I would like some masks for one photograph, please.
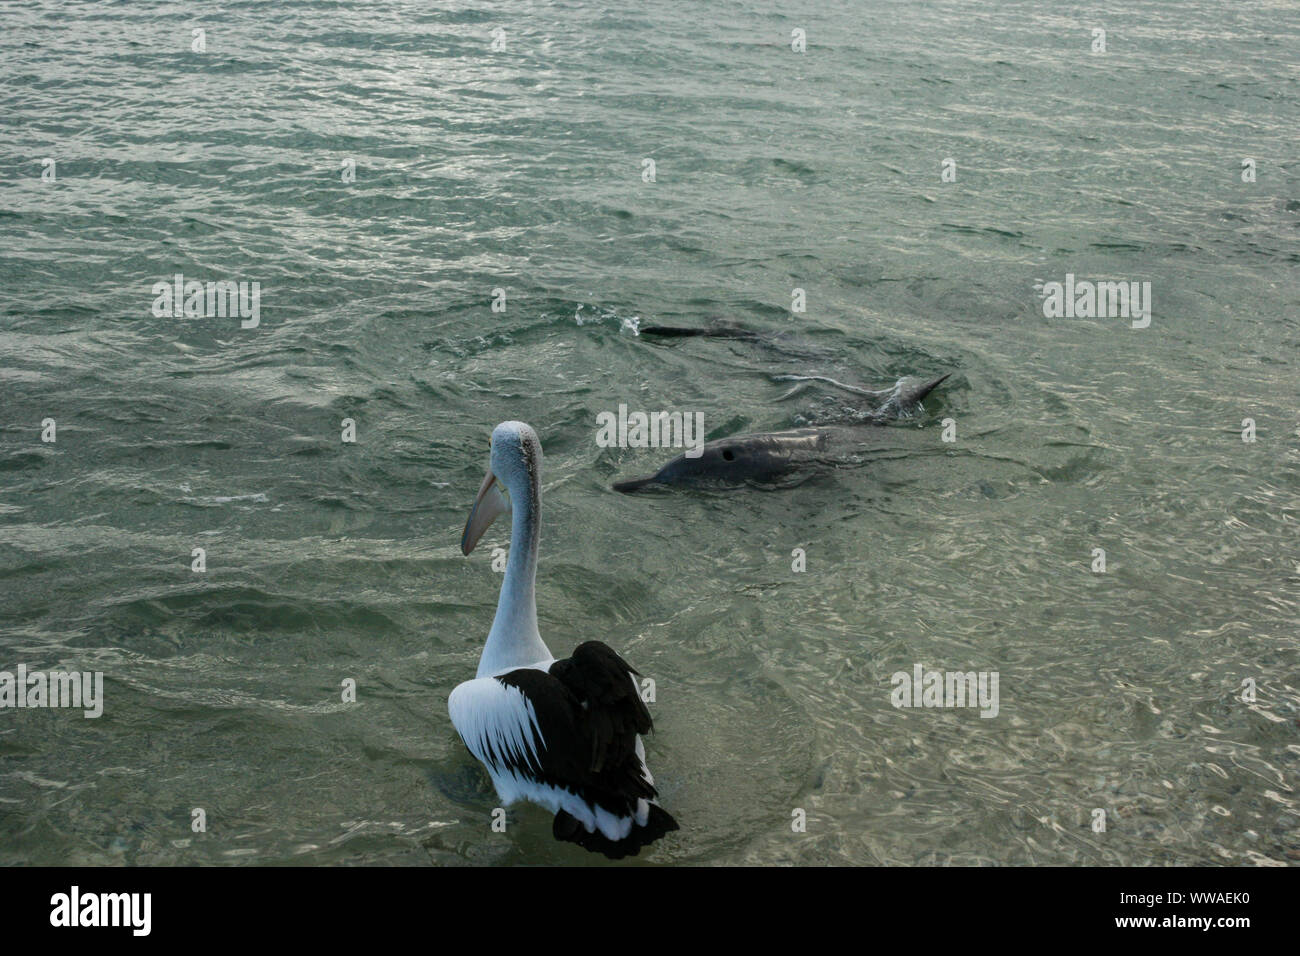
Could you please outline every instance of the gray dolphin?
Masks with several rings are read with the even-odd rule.
[[[649,325],[638,328],[638,334],[666,338],[703,337],[740,339],[760,342],[764,337],[761,333],[733,324],[719,322],[709,327],[675,327],[659,325]]]
[[[806,468],[835,463],[838,455],[863,445],[870,429],[884,425],[891,411],[916,405],[952,374],[948,373],[918,385],[903,389],[887,403],[864,425],[808,427],[776,432],[749,434],[718,439],[703,444],[699,457],[677,456],[652,475],[613,483],[613,490],[629,493],[654,485],[679,485],[707,482],[733,484],[770,482]]]

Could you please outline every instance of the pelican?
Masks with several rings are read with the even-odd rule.
[[[469,750],[486,768],[504,806],[526,799],[554,813],[553,836],[616,859],[633,854],[678,825],[655,801],[657,796],[640,736],[652,730],[652,719],[640,696],[634,670],[606,644],[595,640],[580,644],[568,659],[555,660],[538,632],[534,582],[539,544],[542,448],[535,432],[528,424],[512,421],[499,424],[492,433],[489,466],[462,534],[461,550],[467,557],[499,514],[512,514],[511,547],[495,616],[474,679],[455,686],[448,699],[449,718]]]

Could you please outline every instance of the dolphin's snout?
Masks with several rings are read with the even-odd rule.
[[[657,476],[654,475],[627,480],[614,482],[611,486],[613,490],[625,493],[632,493],[656,481]]]

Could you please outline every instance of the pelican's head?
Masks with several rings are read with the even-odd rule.
[[[542,454],[540,442],[532,427],[522,422],[508,421],[498,425],[491,435],[489,468],[478,493],[466,524],[462,539],[462,553],[469,556],[479,540],[498,515],[512,511],[511,499],[516,497],[529,502],[535,510],[537,502],[530,500],[539,482]]]

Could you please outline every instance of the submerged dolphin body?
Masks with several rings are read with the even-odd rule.
[[[613,483],[613,490],[629,493],[654,485],[677,485],[711,482],[733,484],[770,482],[808,467],[835,462],[837,455],[864,444],[870,428],[883,426],[891,410],[915,406],[952,373],[948,373],[919,385],[904,389],[886,403],[869,422],[858,426],[836,426],[808,427],[776,432],[749,434],[718,439],[704,444],[699,457],[677,456],[652,475]]]
[[[727,338],[757,341],[763,339],[760,333],[739,326],[716,322],[713,326],[704,328],[690,327],[676,327],[657,325],[649,325],[639,328],[638,334],[666,338],[705,337],[718,338]]]

